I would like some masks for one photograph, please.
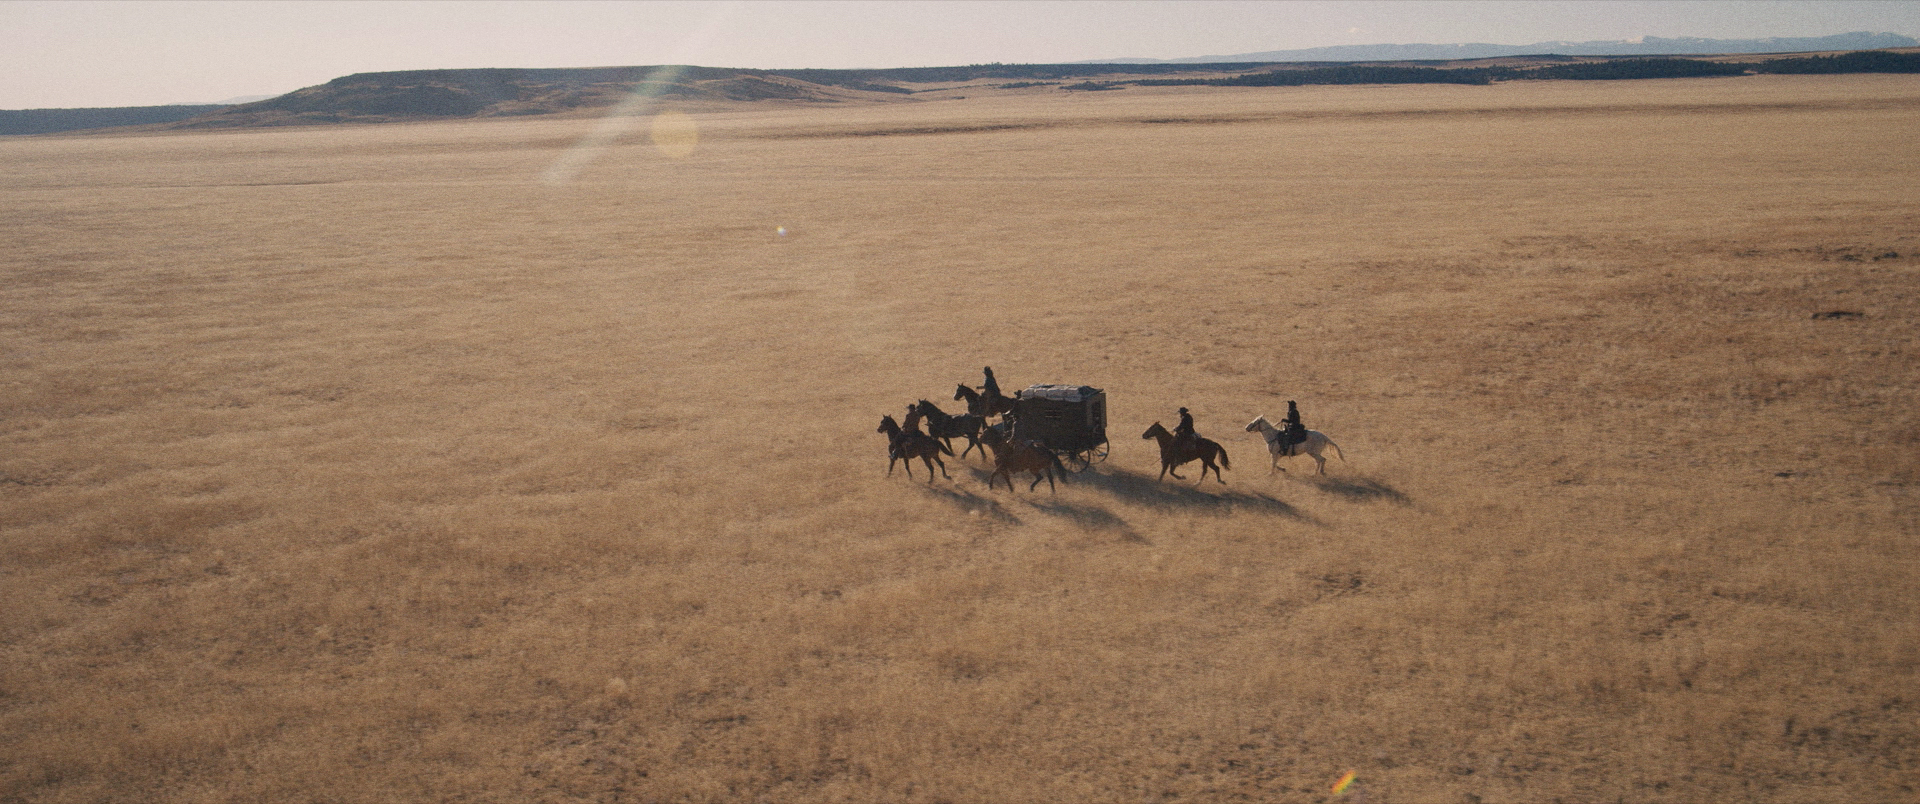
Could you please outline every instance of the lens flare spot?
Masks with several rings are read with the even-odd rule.
[[[673,158],[684,158],[691,155],[698,143],[698,133],[697,126],[693,118],[685,113],[674,111],[663,111],[653,117],[651,127],[651,139],[655,146],[663,155]]]
[[[1349,770],[1332,785],[1331,790],[1332,794],[1339,795],[1345,793],[1349,788],[1355,779],[1357,774],[1354,770]]]
[[[775,232],[777,236],[784,237],[790,232],[785,226],[777,226]]]

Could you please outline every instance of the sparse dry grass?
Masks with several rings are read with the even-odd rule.
[[[974,95],[964,102],[703,112],[694,154],[665,159],[635,127],[563,185],[539,178],[593,123],[549,120],[0,142],[0,379],[0,799],[30,801],[1322,801],[1347,768],[1368,801],[1914,801],[1920,778],[1915,567],[1920,245],[1920,81],[1868,76],[1423,87]],[[989,491],[978,460],[936,484],[885,477],[877,418],[921,397],[942,401],[990,362],[1008,385],[1071,380],[1109,389],[1114,455],[1055,495]],[[1162,484],[1144,427],[1185,404],[1235,458],[1227,486]],[[1267,476],[1260,442],[1240,426],[1292,399],[1347,452],[1326,477]]]

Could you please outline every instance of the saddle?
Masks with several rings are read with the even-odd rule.
[[[1281,447],[1282,456],[1292,456],[1295,446],[1308,440],[1307,432],[1304,427],[1290,427],[1279,432],[1276,439]]]

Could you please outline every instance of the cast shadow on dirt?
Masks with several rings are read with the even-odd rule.
[[[1064,519],[1085,530],[1114,533],[1123,542],[1150,543],[1123,519],[1104,508],[1058,500],[1057,494],[1050,494],[1043,488],[1031,494],[1025,487],[1032,480],[1030,475],[1025,482],[1016,479],[1016,498],[1044,514]],[[956,487],[931,486],[927,490],[929,494],[972,516],[983,516],[998,524],[1019,525],[1023,521],[994,498]],[[976,480],[984,484],[990,476],[989,471],[968,467]],[[1071,489],[1071,480],[1060,484]],[[1003,488],[995,496],[1007,494]]]
[[[1300,478],[1304,482],[1323,492],[1354,502],[1364,503],[1385,502],[1406,506],[1414,505],[1411,498],[1384,482],[1370,478],[1320,475],[1311,475]]]
[[[1074,476],[1076,485],[1096,489],[1133,503],[1164,510],[1182,510],[1226,516],[1238,511],[1283,517],[1320,527],[1326,525],[1291,505],[1264,492],[1241,490],[1230,483],[1223,485],[1210,479],[1197,485],[1193,474],[1187,474],[1187,480],[1159,479],[1157,475],[1114,468],[1085,472]]]
[[[1019,525],[1022,521],[998,501],[967,490],[949,485],[929,485],[925,487],[928,494],[949,503],[964,514],[985,517],[994,522],[1007,525]],[[984,480],[987,473],[977,470],[973,470],[980,480]]]
[[[1226,517],[1237,512],[1279,516],[1319,527],[1327,525],[1291,505],[1263,492],[1242,490],[1208,481],[1206,485],[1197,488],[1193,480],[1175,481],[1119,468],[1079,472],[1058,480],[1060,491],[1077,488],[1092,489],[1138,505],[1165,511],[1178,510]],[[1123,517],[1103,505],[1064,500],[1047,489],[1045,479],[1031,492],[1032,475],[1016,476],[1011,498],[999,479],[994,479],[998,491],[976,492],[968,488],[939,484],[926,487],[929,494],[972,516],[984,516],[1000,524],[1017,525],[1024,521],[1007,506],[1016,501],[1030,505],[1037,512],[1064,520],[1089,531],[1113,533],[1123,541],[1145,544],[1151,543]],[[969,466],[965,470],[976,481],[985,485],[991,475],[989,470]]]
[[[1115,533],[1123,542],[1150,543],[1122,518],[1103,507],[1060,500],[1057,492],[1050,492],[1043,479],[1037,488],[1030,491],[1028,487],[1033,481],[1033,475],[1025,474],[1014,478],[1014,498],[1028,504],[1041,513],[1063,519],[1084,530]],[[948,498],[961,508],[970,511],[982,511],[1004,524],[1019,524],[1021,520],[1010,512],[995,499],[959,489],[948,491],[936,491],[937,496]],[[1092,473],[1082,473],[1055,479],[1060,489],[1071,489]],[[992,475],[989,470],[973,467],[966,467],[975,480],[985,484]],[[996,492],[988,492],[997,497],[1009,493],[1002,487]],[[993,479],[994,486],[1000,486],[1001,480]]]
[[[1113,533],[1122,541],[1140,544],[1151,544],[1150,540],[1141,535],[1122,518],[1102,507],[1060,501],[1056,499],[1035,500],[1031,504],[1039,511],[1068,521],[1085,530]]]

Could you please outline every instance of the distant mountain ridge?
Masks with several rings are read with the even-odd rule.
[[[1738,44],[1732,40],[1650,39],[1628,44],[1663,51],[1658,54],[1500,53],[1472,48],[1583,50],[1568,43],[1543,43],[1537,46],[1399,45],[1389,54],[1329,61],[1329,54],[1359,55],[1359,50],[1335,48],[1170,61],[1085,62],[1066,64],[974,64],[962,66],[847,70],[821,69],[768,70],[670,65],[639,67],[450,69],[353,74],[272,98],[237,104],[90,109],[0,110],[0,136],[142,126],[154,130],[246,128],[566,114],[585,115],[628,114],[657,99],[693,110],[735,108],[740,102],[881,103],[911,100],[926,93],[934,99],[962,99],[960,92],[1083,92],[1154,86],[1300,86],[1314,84],[1488,83],[1512,80],[1608,80],[1777,74],[1920,73],[1920,50],[1912,39],[1889,33],[1806,39],[1750,40],[1795,49],[1767,58],[1744,53],[1685,54],[1670,52],[1691,47],[1716,50]],[[1841,50],[1833,45],[1885,43],[1886,49]],[[1286,59],[1287,54],[1311,53],[1315,60]]]
[[[1920,40],[1896,33],[1854,32],[1829,36],[1752,39],[1664,38],[1651,36],[1631,41],[1542,42],[1525,45],[1505,45],[1481,43],[1455,44],[1384,44],[1341,46],[1169,59],[1124,58],[1075,63],[1160,64],[1262,62],[1313,62],[1462,60],[1548,54],[1572,56],[1632,56],[1818,52],[1884,49],[1920,46]]]
[[[26,135],[56,133],[79,130],[162,124],[187,120],[229,108],[224,104],[175,104],[161,106],[14,110],[0,110],[0,135]]]

